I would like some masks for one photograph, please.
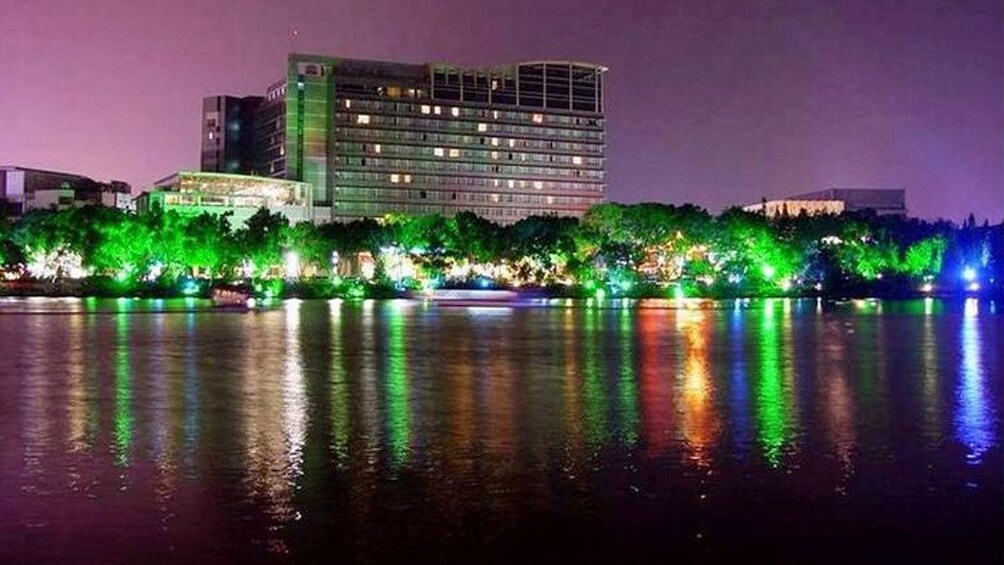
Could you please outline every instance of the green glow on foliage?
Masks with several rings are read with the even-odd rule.
[[[773,279],[776,274],[776,268],[769,264],[767,265],[763,265],[761,269],[762,274],[765,279],[769,280]]]

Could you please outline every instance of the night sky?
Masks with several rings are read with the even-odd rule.
[[[282,76],[287,51],[412,62],[439,61],[481,66],[542,59],[575,59],[607,65],[608,200],[696,203],[716,212],[726,206],[832,187],[904,187],[912,215],[960,220],[971,211],[996,223],[1004,218],[1004,8],[1002,0],[881,0],[800,2],[496,0],[492,1],[184,0],[156,1],[0,0],[0,163],[47,168],[129,181],[137,191],[173,171],[198,167],[200,100],[209,93],[258,94]]]

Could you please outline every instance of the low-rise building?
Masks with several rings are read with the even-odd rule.
[[[905,190],[899,189],[830,188],[826,190],[807,193],[783,199],[767,200],[742,207],[746,211],[765,214],[770,217],[789,215],[794,216],[802,215],[839,214],[845,212],[872,211],[879,215],[906,215]]]
[[[174,211],[182,214],[197,215],[202,213],[219,214],[231,212],[233,225],[240,225],[263,207],[283,215],[293,224],[313,219],[312,187],[306,183],[266,177],[206,172],[182,171],[155,182],[151,190],[143,193],[136,198],[136,212],[142,215],[156,211]]]
[[[131,204],[131,189],[128,184],[120,181],[100,182],[82,175],[12,166],[0,166],[0,203],[8,215],[17,217],[31,210],[52,208],[63,209],[93,204],[128,209]]]

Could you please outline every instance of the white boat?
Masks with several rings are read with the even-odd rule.
[[[522,297],[518,292],[506,290],[478,290],[456,289],[439,289],[419,292],[413,295],[414,298],[431,301],[444,306],[504,306],[511,305]]]

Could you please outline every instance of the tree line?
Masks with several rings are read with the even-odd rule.
[[[715,216],[696,206],[652,204],[623,205],[611,203],[594,206],[580,219],[549,216],[531,217],[509,225],[499,225],[467,212],[452,217],[396,215],[341,223],[291,225],[282,215],[263,209],[236,226],[231,215],[184,215],[173,212],[142,215],[100,206],[30,212],[16,221],[0,220],[0,263],[7,292],[25,282],[82,280],[84,291],[100,294],[169,294],[203,292],[213,284],[243,281],[270,292],[316,296],[388,295],[411,290],[446,287],[534,288],[569,296],[762,296],[787,295],[874,296],[1000,292],[1004,274],[1004,224],[978,226],[971,216],[964,224],[862,213],[768,217],[734,208]]]

